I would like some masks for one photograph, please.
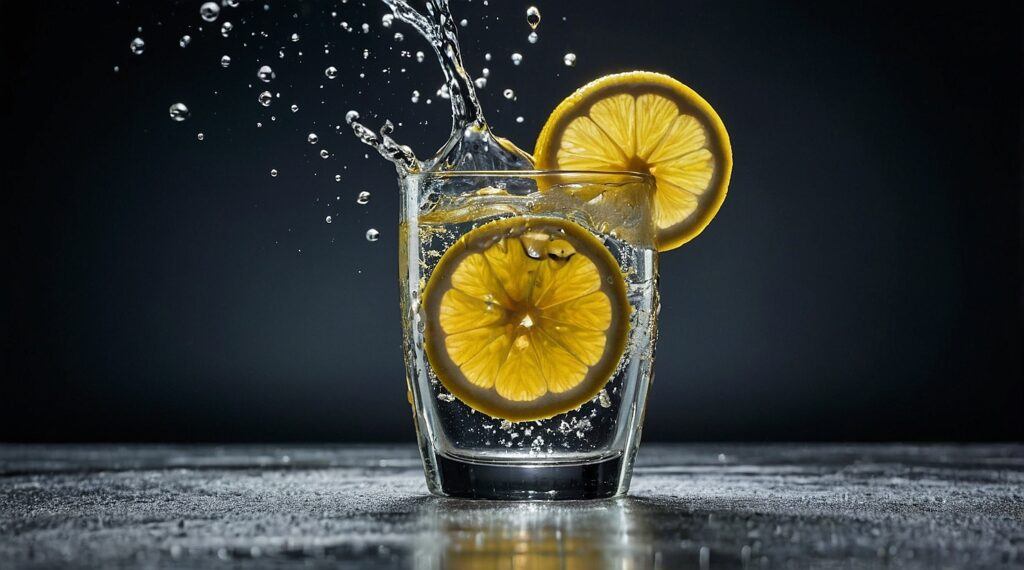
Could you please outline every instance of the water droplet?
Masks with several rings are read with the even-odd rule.
[[[188,35],[184,35],[180,38],[179,43],[180,47],[184,48],[188,46],[189,45],[191,41],[191,37]]]
[[[401,32],[396,32],[394,35],[394,40],[399,42],[404,41],[404,36]]]
[[[573,67],[576,62],[576,55],[570,52],[564,55],[563,61],[566,66]]]
[[[332,221],[332,216],[328,215],[327,217],[326,215],[325,221],[327,224],[331,224],[333,220]]]
[[[145,44],[144,40],[140,37],[136,37],[131,41],[130,45],[130,49],[132,53],[136,55],[140,55],[144,52],[145,48]]]
[[[420,93],[417,89],[412,92],[411,101],[413,103],[418,103],[420,98]]]
[[[257,75],[260,80],[265,83],[268,83],[276,77],[275,73],[270,66],[264,65],[259,68]]]
[[[258,97],[260,104],[265,107],[269,107],[273,99],[272,94],[268,91],[263,91]]]
[[[113,66],[113,71],[116,73],[120,72],[119,71],[119,66],[115,66],[117,65]]]
[[[365,235],[366,239],[370,242],[374,242],[378,241],[379,237],[379,232],[375,229],[372,228],[367,231]]]
[[[511,60],[513,64],[517,66],[521,64],[523,57],[520,53],[516,52],[511,55]]]
[[[233,25],[230,21],[225,21],[221,27],[221,35],[224,37],[228,37],[233,29]]]
[[[326,149],[322,149],[319,154],[320,154],[321,158],[325,159],[329,158],[330,154],[329,153]]]
[[[293,113],[298,111],[299,109],[298,105],[294,104],[292,104],[290,108]]]
[[[515,120],[517,124],[518,123],[523,123],[524,121],[525,120],[523,116],[517,116]]]
[[[484,55],[485,62],[486,61],[491,61],[492,59],[492,55],[488,52],[487,51]]]
[[[355,121],[357,121],[360,117],[359,113],[355,110],[351,110],[346,113],[345,118],[347,124],[351,124]]]
[[[200,14],[203,20],[209,22],[213,22],[219,17],[220,7],[217,3],[211,1],[203,3],[200,8]]]
[[[221,65],[221,66],[225,68],[229,67],[231,60],[230,56],[226,55],[223,55],[220,61]]]
[[[425,58],[425,54],[421,51],[417,51],[415,55],[417,62],[421,63],[423,62]]]
[[[307,141],[311,144],[315,144],[319,141],[318,137],[315,133],[311,132],[310,132],[307,137]]]
[[[539,38],[538,34],[535,32],[531,32],[528,36],[527,38],[529,43],[534,44],[536,44]]]
[[[330,66],[325,69],[325,76],[329,79],[336,79],[338,71],[337,68],[333,66]]]
[[[278,171],[275,169],[271,169],[270,172],[271,177],[277,177],[278,175]]]
[[[198,133],[197,134],[197,140],[202,141],[204,140],[204,133],[200,132]]]
[[[541,21],[541,14],[538,8],[534,6],[530,6],[526,11],[526,15],[527,21],[531,29],[536,29]]]
[[[503,92],[503,96],[507,99],[512,100],[515,96],[515,94],[513,90],[509,88],[510,89],[505,89]]]
[[[364,205],[368,203],[370,198],[370,193],[367,191],[361,191],[358,195],[356,201],[359,205]]]
[[[169,109],[169,114],[172,120],[176,122],[181,122],[189,118],[190,112],[186,105],[179,102],[171,105]]]
[[[291,41],[294,42],[298,42],[300,39],[300,37],[298,33],[293,33],[291,36]]]
[[[382,16],[382,26],[389,29],[392,25],[394,17],[393,14],[386,14]]]

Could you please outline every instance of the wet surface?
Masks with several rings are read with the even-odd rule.
[[[9,446],[0,446],[0,567],[111,566],[143,565],[190,568],[229,565],[370,568],[577,568],[910,567],[1024,567],[1024,446],[648,445],[642,448],[629,498],[594,502],[536,503],[488,503],[435,498],[427,495],[415,448],[368,446],[306,447],[235,446],[221,447]]]

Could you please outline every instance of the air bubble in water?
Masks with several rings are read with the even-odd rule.
[[[392,25],[394,17],[393,14],[386,14],[382,16],[382,26],[385,28],[390,28]]]
[[[318,137],[316,133],[310,132],[307,137],[307,141],[311,144],[315,144],[319,141]]]
[[[200,12],[202,19],[208,22],[213,22],[219,17],[220,7],[217,3],[211,1],[203,3],[200,8]]]
[[[271,169],[270,172],[271,177],[277,177],[278,175],[278,171],[275,169]]]
[[[230,56],[226,55],[223,55],[220,61],[221,65],[221,66],[225,68],[229,67],[231,60]]]
[[[612,404],[609,396],[606,390],[601,390],[598,395],[598,399],[599,405],[603,408],[610,408]]]
[[[467,27],[468,25],[468,20],[466,19],[462,19],[459,23],[461,27]]]
[[[228,37],[233,29],[233,25],[230,21],[225,21],[221,27],[221,35],[224,37]]]
[[[293,113],[298,111],[299,109],[298,105],[296,104],[292,104],[290,108]]]
[[[566,66],[573,67],[576,62],[576,55],[570,52],[564,55],[563,61]]]
[[[416,57],[417,62],[421,63],[423,62],[425,58],[425,54],[421,51],[417,51],[415,55]]]
[[[342,179],[340,174],[336,174],[334,178],[336,182],[341,182],[341,178]]]
[[[265,107],[269,107],[273,99],[272,94],[268,91],[263,91],[258,97],[260,104]]]
[[[198,133],[197,134],[197,140],[202,141],[204,140],[204,133],[200,132]]]
[[[484,55],[485,62],[486,61],[491,61],[492,57],[492,55],[488,52],[487,51]]]
[[[379,237],[379,232],[375,229],[372,228],[367,231],[365,235],[366,239],[370,242],[374,242],[378,241]]]
[[[190,117],[190,112],[186,105],[179,102],[171,105],[169,109],[169,114],[172,120],[180,123]]]
[[[394,40],[400,42],[404,41],[404,36],[401,32],[396,32],[394,35]]]
[[[520,53],[516,52],[511,55],[511,60],[514,65],[520,65],[523,59],[523,57]]]
[[[363,59],[365,60],[369,58],[370,53],[369,49],[364,49],[362,53]]]
[[[362,30],[364,34],[369,33],[370,29],[370,27],[368,23],[364,23],[362,24],[361,25],[361,30]]]
[[[538,8],[534,6],[529,6],[526,12],[527,21],[531,29],[536,29],[541,21],[541,14]]]
[[[325,76],[329,79],[336,79],[338,71],[336,67],[330,66],[325,69]]]
[[[507,99],[512,100],[515,96],[515,94],[513,90],[509,88],[510,89],[505,89],[503,92],[503,96]]]
[[[523,123],[524,121],[525,120],[523,116],[517,116],[515,120],[517,124],[518,123]]]
[[[191,37],[188,35],[184,35],[180,38],[179,43],[180,47],[184,48],[188,46],[189,45],[191,41]]]
[[[355,110],[351,110],[346,113],[345,118],[347,124],[351,124],[355,121],[357,121],[360,117],[359,113]]]
[[[320,154],[321,158],[326,159],[330,157],[329,153],[326,149],[322,149],[319,154]]]
[[[325,221],[327,224],[331,224],[333,220],[332,217],[333,216],[328,215],[327,217],[326,215]]]
[[[475,85],[478,89],[482,89],[486,87],[487,82],[487,78],[485,77],[480,77],[474,80]]]
[[[370,193],[367,191],[361,191],[358,195],[356,202],[361,205],[364,205],[368,203],[370,198]]]
[[[537,43],[537,42],[539,38],[538,34],[536,32],[532,32],[528,35],[528,39],[527,37],[529,43],[533,44]]]
[[[138,36],[131,41],[130,45],[130,49],[132,53],[136,55],[140,55],[144,52],[145,48],[145,43],[143,39]]]
[[[239,6],[239,1],[237,0],[222,0],[222,5],[229,7],[235,8]]]
[[[420,98],[420,93],[417,89],[412,92],[411,101],[413,103],[418,103]]]
[[[291,36],[291,41],[294,42],[298,42],[300,39],[300,37],[298,33],[293,33]]]
[[[276,77],[275,73],[270,66],[266,65],[262,65],[259,69],[257,74],[259,79],[264,83],[268,83]]]

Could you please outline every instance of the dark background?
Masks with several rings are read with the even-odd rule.
[[[381,28],[382,3],[244,3],[202,30],[196,2],[3,2],[3,188],[6,241],[0,427],[1,441],[410,441],[414,438],[403,383],[397,287],[397,197],[391,168],[334,126],[354,107],[375,127],[386,115],[401,124],[396,135],[424,156],[443,142],[449,117],[436,64],[402,57],[401,50],[429,50],[405,25]],[[1017,2],[982,2],[948,9],[895,2],[541,1],[540,43],[526,43],[525,2],[453,0],[471,70],[492,69],[482,104],[495,129],[529,149],[549,110],[576,87],[604,73],[640,68],[669,73],[696,89],[716,107],[731,133],[735,165],[728,201],[702,237],[661,259],[663,305],[656,376],[644,437],[651,440],[1007,440],[1024,439],[1021,331],[1021,137],[1022,12]],[[174,124],[166,111],[177,100],[190,106],[192,118]],[[255,79],[260,63],[273,65],[278,77],[265,87]],[[371,34],[342,32],[339,21],[371,25]],[[138,34],[148,43],[143,56],[131,55],[128,43]],[[263,88],[281,94],[268,109],[256,103]],[[575,69],[561,64],[567,50],[579,55]],[[217,31],[225,19],[236,26],[227,40]],[[377,244],[362,238],[369,226],[382,232]],[[354,203],[362,189],[374,194],[365,208]],[[339,79],[324,79],[326,65],[339,67]],[[508,62],[513,50],[526,57],[520,68]],[[194,38],[185,50],[176,41],[185,32]],[[304,142],[311,130],[321,137],[317,147]],[[505,87],[516,89],[516,102],[500,96]],[[218,64],[225,52],[234,59],[228,70]]]

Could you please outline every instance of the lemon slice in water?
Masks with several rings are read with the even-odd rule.
[[[640,71],[606,76],[589,83],[564,100],[549,117],[537,141],[534,155],[537,169],[590,170],[623,170],[649,173],[655,178],[654,217],[659,251],[671,250],[692,239],[705,228],[718,211],[725,198],[732,169],[732,156],[729,138],[721,119],[708,103],[690,88],[666,75]]]
[[[516,421],[541,420],[576,408],[596,396],[613,374],[624,351],[628,334],[630,310],[625,283],[614,256],[590,233],[572,222],[550,217],[516,217],[487,223],[465,234],[445,252],[430,277],[422,298],[426,326],[424,343],[429,363],[443,386],[468,406],[494,417]]]

